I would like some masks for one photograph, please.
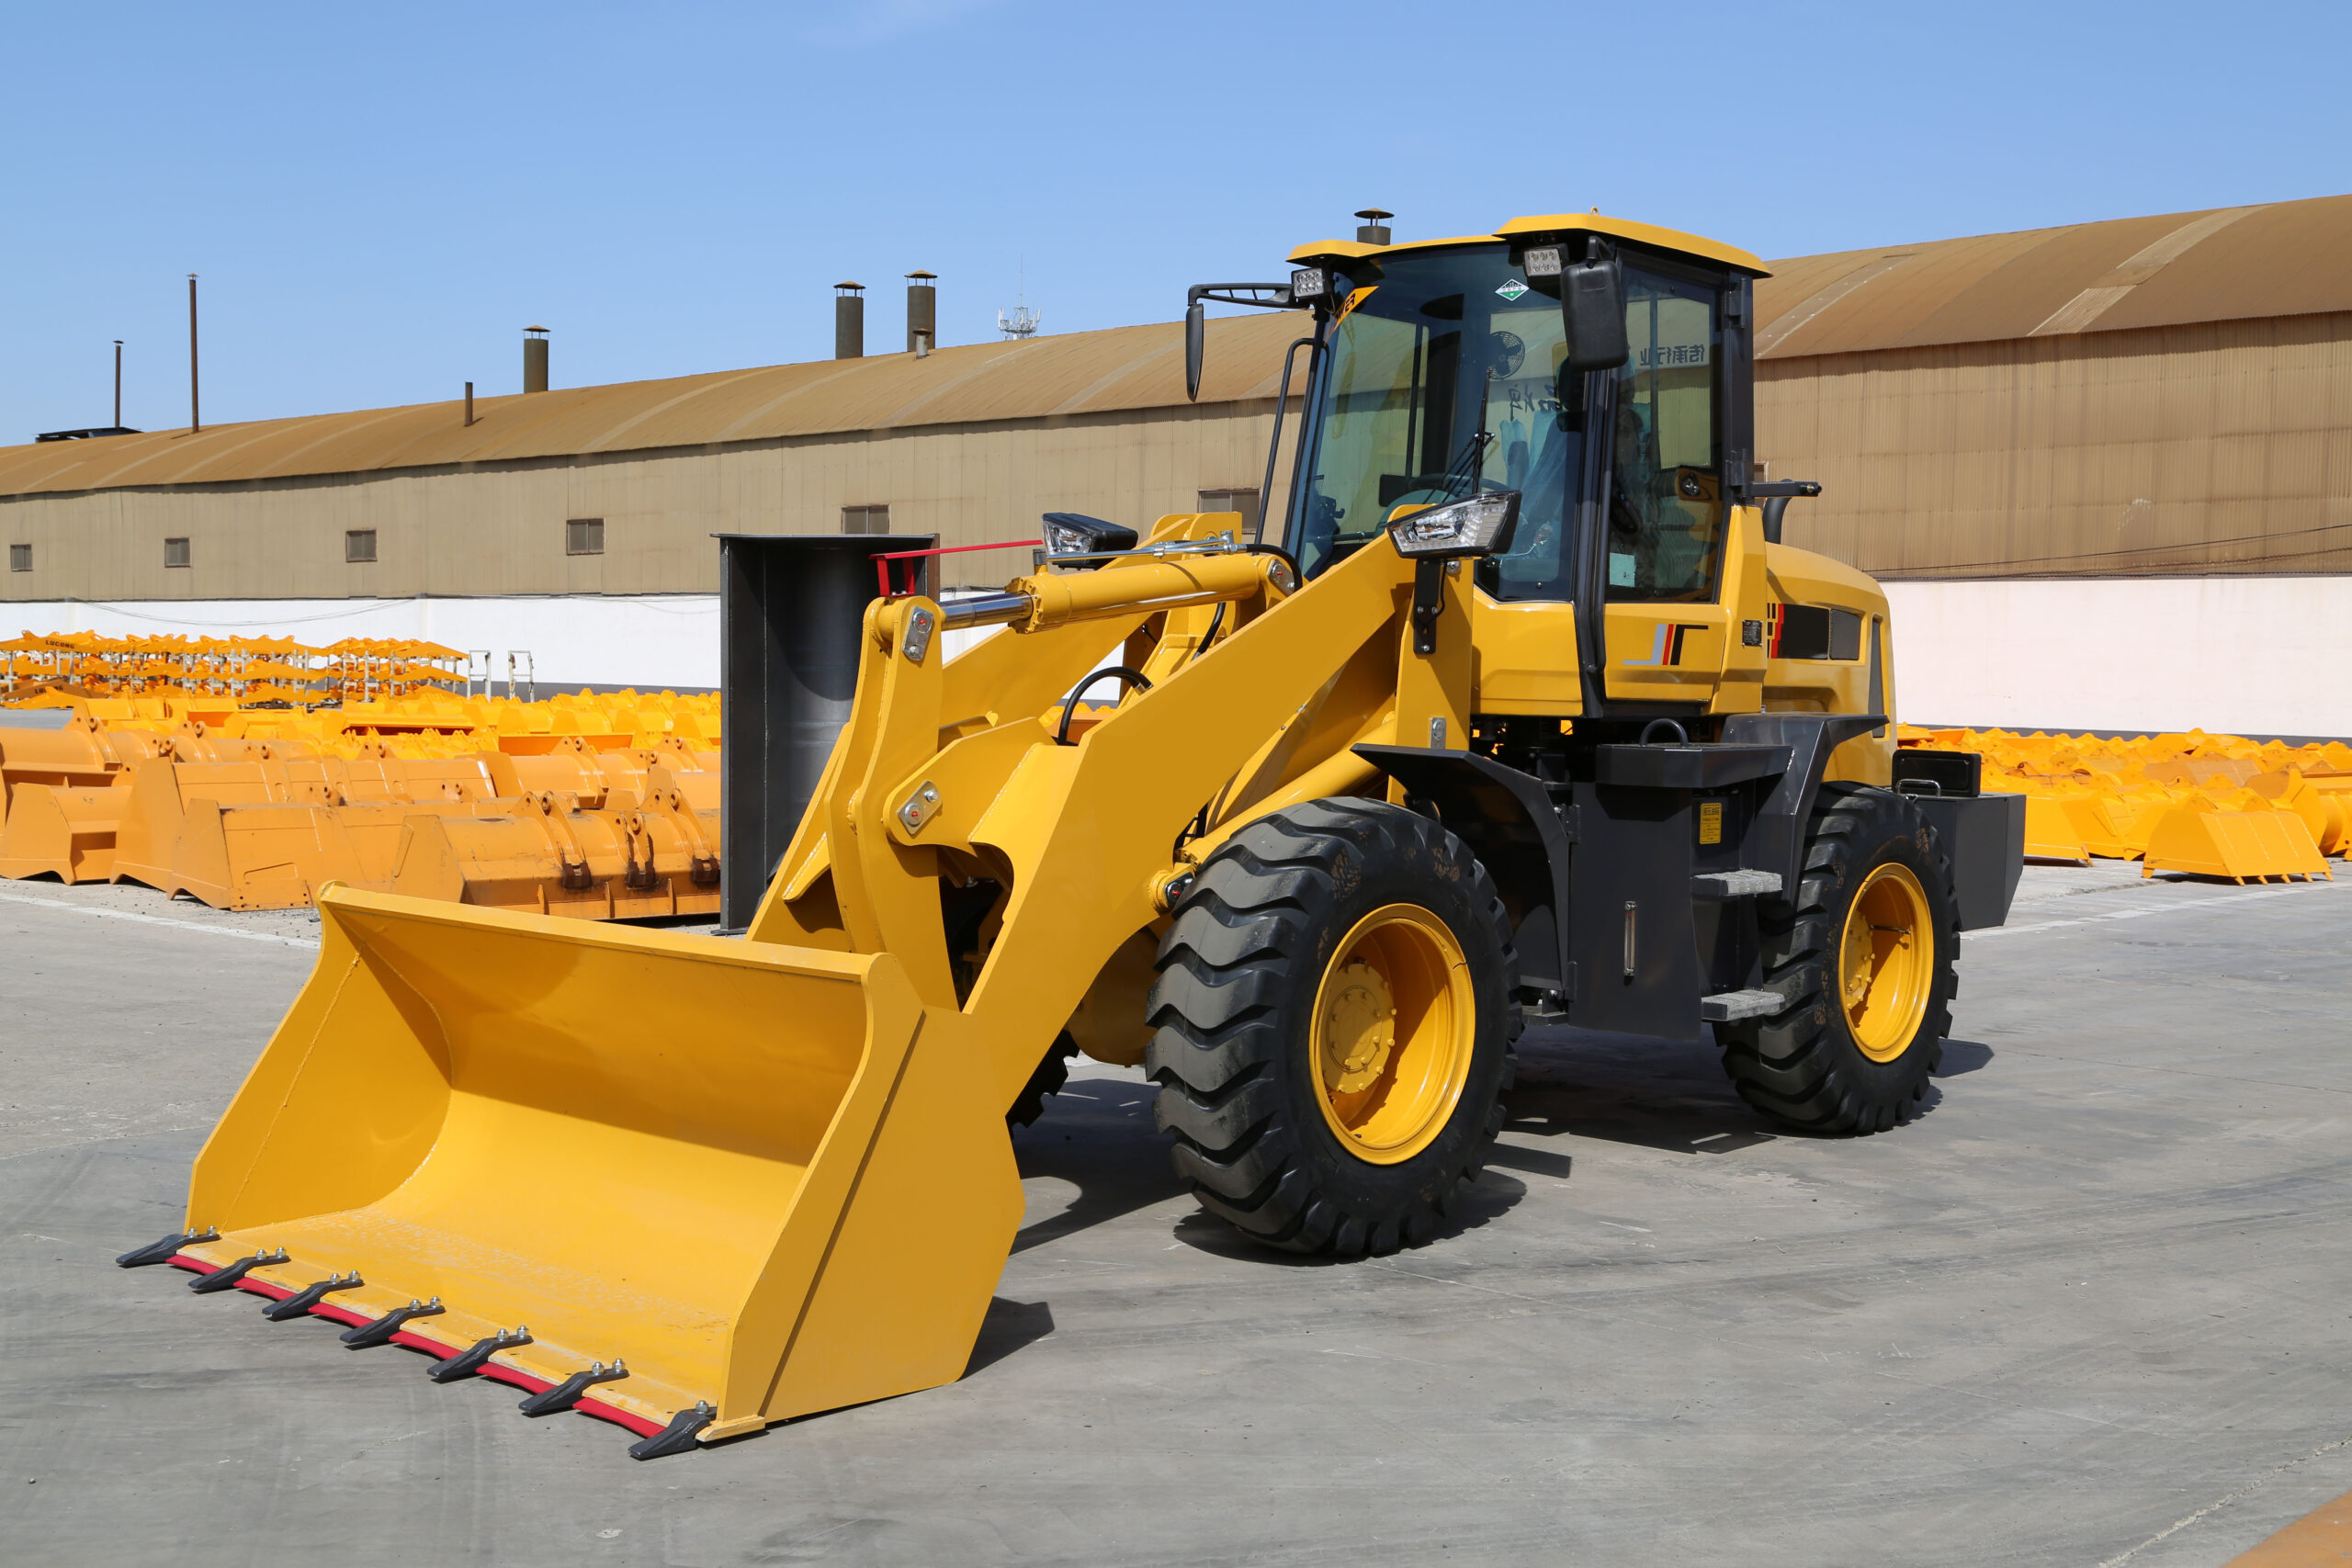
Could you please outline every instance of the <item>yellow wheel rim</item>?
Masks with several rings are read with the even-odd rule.
[[[1868,876],[1850,907],[1840,948],[1838,983],[1850,1033],[1863,1053],[1873,1061],[1885,1062],[1898,1058],[1915,1040],[1926,1012],[1934,976],[1934,932],[1924,891],[1915,875],[1904,865],[1890,863],[1878,866]]]
[[[1462,1097],[1474,1055],[1476,1010],[1466,959],[1453,933],[1434,914],[1418,906],[1394,903],[1369,913],[1350,931],[1335,951],[1316,996],[1309,1045],[1317,1100],[1327,1123],[1351,1152],[1372,1164],[1400,1164],[1424,1149],[1444,1126]]]

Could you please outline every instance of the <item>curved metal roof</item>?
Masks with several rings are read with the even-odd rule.
[[[841,361],[825,361],[477,400],[477,423],[464,426],[459,400],[0,449],[0,496],[349,473],[1167,407],[1182,401],[1182,326],[1162,323]],[[1852,251],[1776,262],[1756,287],[1758,356],[1770,359],[2352,310],[2352,195]],[[1292,312],[1272,312],[1211,321],[1203,403],[1272,399],[1284,346],[1303,325]],[[1506,231],[1577,221],[1568,217],[1517,220]]]
[[[1773,263],[1774,276],[1756,286],[1758,356],[1767,359],[2176,325],[2205,321],[2352,310],[2352,195],[2117,220],[1812,256]]]
[[[1164,323],[936,349],[922,358],[901,354],[763,367],[476,400],[476,423],[464,425],[461,400],[107,437],[0,448],[0,495],[249,480],[688,446],[828,434],[1163,408],[1183,401],[1182,324]],[[1200,400],[1210,404],[1273,398],[1284,346],[1302,333],[1304,317],[1288,311],[1212,321]]]

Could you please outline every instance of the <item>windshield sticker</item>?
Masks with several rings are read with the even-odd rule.
[[[1496,289],[1496,293],[1508,301],[1513,302],[1529,291],[1529,285],[1515,277],[1508,280]]]

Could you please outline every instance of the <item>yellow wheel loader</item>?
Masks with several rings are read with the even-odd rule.
[[[1820,1134],[1882,1131],[1920,1100],[1948,1026],[1959,931],[2004,919],[2022,842],[2017,797],[1980,795],[1973,755],[1895,752],[1887,603],[1867,576],[1773,541],[1793,484],[1759,483],[1752,439],[1751,254],[1701,238],[1589,214],[1520,219],[1486,236],[1389,245],[1384,233],[1301,248],[1288,283],[1196,288],[1185,331],[1195,388],[1209,299],[1304,311],[1284,378],[1304,376],[1272,538],[1232,513],[1166,517],[1146,530],[1051,513],[1043,564],[1000,592],[945,598],[753,568],[755,541],[729,540],[726,583],[759,604],[727,629],[726,897],[741,937],[615,927],[336,887],[322,892],[319,965],[197,1161],[182,1231],[123,1257],[267,1298],[267,1317],[339,1322],[352,1346],[408,1345],[441,1381],[484,1375],[524,1389],[526,1413],[579,1410],[634,1428],[644,1458],[960,1376],[1023,1209],[1007,1125],[1058,1084],[1070,1052],[1149,1070],[1177,1168],[1207,1208],[1273,1247],[1354,1256],[1428,1242],[1496,1137],[1521,1029],[1553,1022],[1720,1045],[1737,1090],[1765,1116]],[[775,696],[764,728],[735,705],[754,689]]]

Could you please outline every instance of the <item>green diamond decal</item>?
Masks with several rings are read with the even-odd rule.
[[[1495,291],[1507,301],[1515,301],[1529,291],[1529,287],[1521,279],[1511,278]]]

